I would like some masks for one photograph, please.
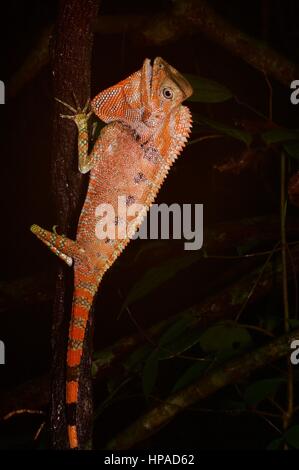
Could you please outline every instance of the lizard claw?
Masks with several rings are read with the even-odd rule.
[[[81,111],[81,107],[79,103],[79,100],[78,100],[76,95],[74,91],[72,91],[73,100],[74,100],[76,106],[77,112],[80,112]]]
[[[52,228],[52,230],[55,235],[60,235],[57,233],[57,229],[58,225],[54,225]],[[65,234],[61,234],[62,237],[65,237]]]
[[[60,114],[60,117],[66,119],[74,120],[75,119],[75,115],[68,115]]]
[[[55,100],[63,105],[74,113],[77,113],[77,110],[68,104],[69,103],[64,102],[61,100],[55,97]]]
[[[80,114],[81,116],[82,114],[86,115],[87,120],[89,119],[92,114],[92,111],[91,111],[87,113],[88,108],[90,103],[90,99],[88,98],[82,110],[80,106],[77,99],[75,94],[73,93],[74,100],[76,104],[77,109],[73,108],[72,106],[65,102],[55,97],[55,100],[63,105],[73,113],[73,115],[70,115],[60,114],[60,117],[72,120],[76,120],[76,116]]]
[[[86,113],[89,107],[90,103],[90,99],[88,98],[83,108],[82,112],[85,113]],[[91,112],[87,114],[92,114],[92,112]]]

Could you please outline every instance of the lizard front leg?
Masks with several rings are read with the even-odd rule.
[[[90,171],[94,164],[94,152],[88,153],[89,144],[88,127],[88,121],[93,112],[87,112],[89,105],[89,99],[82,110],[78,105],[77,109],[73,108],[73,107],[57,98],[56,97],[56,102],[57,101],[66,107],[73,112],[73,115],[60,114],[61,118],[68,119],[74,121],[78,129],[78,168],[81,173],[84,174]]]
[[[74,260],[88,264],[88,260],[84,250],[77,242],[69,239],[64,236],[57,234],[55,228],[52,233],[35,224],[30,227],[30,229],[33,233],[50,248],[51,251],[53,252],[70,266],[71,266]],[[93,166],[95,161],[99,155],[99,151],[88,153],[88,121],[92,113],[87,111],[89,104],[89,99],[83,109],[77,106],[77,110],[74,108],[58,99],[56,100],[71,110],[75,114],[71,115],[61,115],[61,117],[73,120],[77,126],[78,130],[78,165],[80,173],[87,173]]]

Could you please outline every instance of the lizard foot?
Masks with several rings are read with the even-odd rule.
[[[54,225],[52,228],[52,230],[55,235],[60,235],[57,233],[57,229],[58,225]],[[60,236],[62,237],[66,237],[66,235],[62,233]]]
[[[88,120],[92,114],[92,111],[87,112],[90,104],[90,99],[87,99],[87,100],[83,108],[79,105],[78,101],[75,94],[73,93],[74,100],[76,104],[76,108],[63,101],[58,98],[55,97],[55,100],[64,106],[72,112],[73,114],[70,115],[60,114],[60,117],[63,118],[72,120],[76,121],[76,120],[84,118]]]
[[[54,232],[49,232],[35,224],[30,227],[31,232],[34,234],[49,247],[52,252],[53,252],[69,266],[72,266],[74,258],[78,257],[80,248],[76,242],[69,239],[64,236],[58,235],[56,231],[56,226]]]

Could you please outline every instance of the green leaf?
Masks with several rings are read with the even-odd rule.
[[[252,143],[252,138],[251,134],[243,130],[232,127],[227,126],[223,123],[210,119],[198,114],[193,115],[194,121],[204,124],[218,131],[222,134],[227,135],[244,143],[248,146]]]
[[[284,443],[284,439],[282,438],[278,438],[274,440],[267,446],[267,450],[278,450],[282,449],[283,443]]]
[[[194,328],[194,314],[192,309],[188,309],[180,314],[178,319],[175,320],[161,336],[158,342],[157,351],[157,356],[159,360],[163,360],[171,358],[189,349],[199,342],[200,336],[198,330]]]
[[[291,329],[294,329],[299,327],[299,319],[290,319],[289,321],[289,325]]]
[[[158,374],[158,359],[157,352],[153,351],[148,358],[146,362],[143,370],[142,379],[142,385],[144,394],[147,399],[153,390],[157,380]]]
[[[201,376],[202,376],[209,363],[208,361],[199,361],[192,365],[191,365],[177,381],[174,386],[172,391],[175,392],[185,387],[194,382]]]
[[[202,257],[201,252],[190,255],[190,254],[177,258],[173,258],[162,264],[147,271],[143,277],[137,282],[135,284],[129,292],[121,308],[121,312],[129,305],[141,299],[173,277],[180,271],[188,267],[197,261]]]
[[[281,384],[285,382],[285,379],[281,378],[273,378],[269,379],[265,379],[257,381],[250,385],[246,390],[244,394],[244,399],[247,404],[253,406],[258,404],[264,400],[269,396],[275,394],[278,388]]]
[[[159,348],[158,356],[159,360],[163,360],[172,358],[188,350],[197,344],[200,340],[200,333],[192,328],[187,329],[182,335],[178,337],[171,342]]]
[[[272,129],[262,134],[262,137],[266,144],[272,144],[291,141],[295,141],[299,140],[299,132],[298,130],[286,129]]]
[[[276,311],[274,309],[277,305],[277,302],[275,306],[274,306],[272,311],[268,312],[265,312],[264,316],[259,318],[259,326],[264,329],[269,331],[272,332],[276,329],[281,325],[281,315]]]
[[[284,150],[288,153],[287,154],[291,156],[292,158],[299,159],[299,141],[290,141],[292,142],[288,142],[283,145]]]
[[[227,358],[236,354],[248,347],[251,343],[251,337],[248,331],[244,328],[232,322],[224,322],[209,328],[200,336],[200,345],[204,352],[209,353],[214,352],[220,359]]]
[[[92,369],[92,376],[94,377],[96,376],[98,372],[98,368],[104,367],[102,366],[108,367],[114,359],[115,358],[115,354],[113,352],[106,350],[102,351],[96,351],[93,356]]]
[[[237,306],[237,305],[241,306],[246,300],[248,297],[248,291],[244,290],[244,289],[242,286],[241,289],[238,285],[233,287],[232,288],[230,293],[231,297],[231,305],[233,306]]]
[[[115,358],[115,354],[112,352],[108,350],[100,350],[94,352],[93,359],[97,366],[109,365],[110,362]]]
[[[215,81],[191,74],[184,74],[185,78],[189,81],[193,89],[193,95],[189,99],[189,101],[197,102],[210,103],[217,103],[226,101],[232,98],[233,96],[232,92],[225,86]]]
[[[287,443],[291,446],[296,449],[299,449],[299,425],[294,425],[286,431],[284,437]]]
[[[149,345],[144,345],[146,346],[142,346],[134,351],[127,357],[123,363],[124,368],[128,371],[133,371],[135,372],[141,369],[141,365],[151,352],[151,349]]]
[[[262,133],[261,137],[267,145],[295,140],[299,140],[299,132],[298,130],[286,129],[272,129]]]
[[[162,335],[160,338],[159,343],[160,346],[167,345],[167,343],[170,343],[188,329],[192,320],[192,316],[190,314],[186,313],[187,314],[182,314],[179,319],[172,324]]]

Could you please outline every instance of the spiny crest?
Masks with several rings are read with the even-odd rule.
[[[187,143],[189,135],[190,135],[192,126],[192,116],[189,108],[185,106],[181,106],[180,111],[177,116],[174,135],[173,134],[172,139],[168,154],[167,161],[173,163]]]

